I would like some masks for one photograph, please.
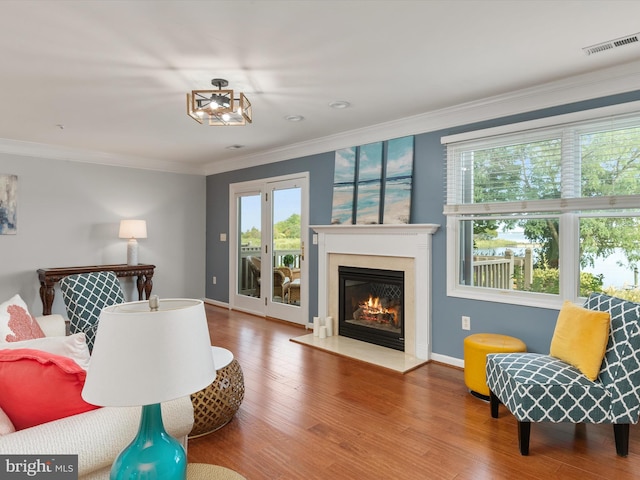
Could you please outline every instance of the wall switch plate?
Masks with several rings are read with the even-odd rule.
[[[227,237],[226,233],[220,233],[220,237],[219,237],[221,242],[226,242],[227,238]]]
[[[316,245],[318,244],[318,234],[313,234],[312,241],[313,244]]]
[[[462,329],[465,330],[470,330],[470,317],[468,316],[462,316]]]
[[[212,282],[215,286],[216,282],[217,284],[217,280],[216,276],[213,276],[212,278]]]

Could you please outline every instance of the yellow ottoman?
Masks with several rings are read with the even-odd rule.
[[[489,353],[499,353],[526,352],[526,345],[522,340],[505,335],[485,333],[480,333],[467,336],[464,340],[464,376],[465,384],[474,395],[487,400],[489,397],[489,389],[486,383],[486,355]]]

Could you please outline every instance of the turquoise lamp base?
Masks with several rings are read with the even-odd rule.
[[[110,475],[110,480],[185,480],[186,474],[187,460],[185,450],[179,442],[165,431],[162,419],[160,404],[143,405],[139,430],[135,438],[118,456],[113,464]]]

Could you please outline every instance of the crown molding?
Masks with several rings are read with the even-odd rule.
[[[303,157],[354,146],[411,135],[420,134],[532,111],[638,90],[640,83],[640,62],[634,62],[537,86],[437,110],[414,116],[371,126],[309,141],[281,147],[260,153],[207,164],[204,168],[206,176],[290,159]]]

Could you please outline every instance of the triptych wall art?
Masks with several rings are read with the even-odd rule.
[[[17,233],[17,175],[0,174],[0,235],[15,234]]]
[[[406,136],[401,138],[338,150],[335,155],[335,164],[333,198],[332,224],[408,224],[410,220],[411,197],[414,153],[414,136]]]

